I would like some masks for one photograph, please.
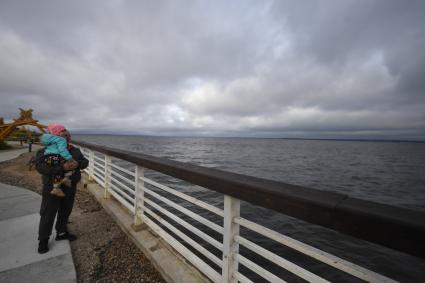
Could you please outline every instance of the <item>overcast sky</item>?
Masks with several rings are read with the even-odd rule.
[[[375,137],[425,140],[425,1],[404,0],[248,1],[10,1],[0,0],[0,114],[7,121],[18,115],[18,107],[34,109],[34,116],[43,123],[60,122],[75,132],[110,133],[134,133],[156,135],[193,135],[291,137]]]

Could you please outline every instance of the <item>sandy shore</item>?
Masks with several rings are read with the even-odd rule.
[[[143,254],[128,238],[95,200],[90,193],[79,184],[73,211],[70,218],[69,229],[80,238],[70,244],[76,269],[78,282],[165,282],[149,261]],[[34,169],[29,171],[28,161],[36,153],[26,153],[15,159],[0,163],[0,182],[25,188],[38,193],[41,192],[41,177]]]

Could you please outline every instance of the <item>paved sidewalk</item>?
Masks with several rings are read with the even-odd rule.
[[[26,152],[28,152],[28,149],[26,148],[22,148],[24,149],[17,149],[5,150],[0,151],[0,162],[1,162],[13,159]]]
[[[25,148],[15,149],[5,150],[1,150],[0,153],[0,162],[2,162],[13,159],[19,156],[24,153],[28,152],[28,148],[26,146]],[[42,146],[34,144],[32,147],[32,151],[34,152],[41,148]]]
[[[55,241],[52,238],[49,243],[50,252],[40,255],[37,251],[37,235],[39,219],[39,212],[41,197],[37,194],[28,190],[21,188],[0,183],[0,282],[4,283],[9,282],[76,282],[76,274],[69,243],[68,241]]]

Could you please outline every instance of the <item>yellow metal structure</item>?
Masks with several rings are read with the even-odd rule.
[[[46,126],[42,124],[38,123],[38,120],[33,119],[32,115],[33,109],[24,110],[24,109],[19,108],[20,112],[20,117],[16,119],[12,119],[15,121],[11,123],[4,123],[4,119],[0,117],[0,141],[3,140],[11,134],[17,127],[26,125],[33,126],[37,127],[40,131],[44,133],[47,126]]]

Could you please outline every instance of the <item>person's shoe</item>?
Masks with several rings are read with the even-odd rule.
[[[57,188],[53,188],[50,193],[51,194],[62,198],[66,196],[62,190]]]
[[[38,253],[41,254],[47,253],[49,251],[48,244],[48,239],[46,240],[40,240],[38,246]]]
[[[77,238],[77,236],[68,232],[68,231],[65,232],[57,233],[55,240],[57,241],[64,240],[75,241]]]

